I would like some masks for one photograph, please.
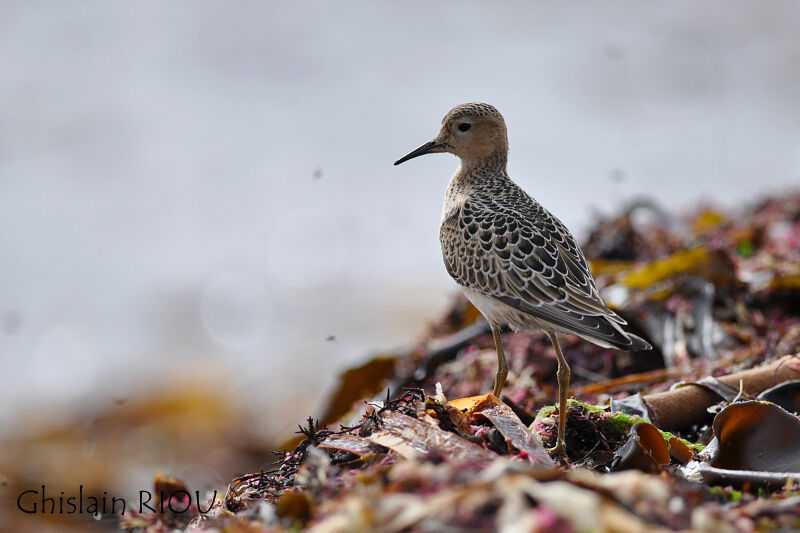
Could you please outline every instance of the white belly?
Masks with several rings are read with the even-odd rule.
[[[552,326],[539,320],[532,316],[521,312],[510,306],[496,299],[479,293],[466,287],[459,285],[462,291],[470,302],[475,306],[492,326],[497,327],[507,326],[516,331],[541,329],[549,331],[554,330]]]
[[[521,331],[542,330],[546,332],[556,332],[566,334],[576,335],[597,345],[608,348],[613,346],[604,341],[575,332],[539,319],[529,314],[520,311],[491,297],[479,293],[463,286],[459,285],[462,291],[470,302],[480,311],[492,327],[497,328],[508,326],[514,331]]]

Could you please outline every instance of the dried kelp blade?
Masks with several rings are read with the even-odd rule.
[[[706,450],[711,459],[708,465],[699,465],[697,469],[705,483],[740,486],[744,485],[775,488],[783,486],[790,480],[800,480],[800,454],[797,447],[800,442],[800,419],[775,404],[762,401],[750,401],[727,406],[715,417],[713,428],[715,436]]]
[[[318,445],[319,448],[344,451],[359,457],[371,456],[376,454],[376,448],[374,444],[364,438],[358,436],[347,434],[336,434],[328,437]]]
[[[634,425],[631,429],[629,440],[614,454],[617,459],[613,470],[622,470],[635,469],[647,472],[656,472],[661,470],[663,465],[670,464],[670,453],[666,442],[657,428],[650,423],[642,422]]]
[[[616,399],[612,397],[610,401],[610,412],[622,412],[632,416],[637,416],[649,422],[650,421],[648,408],[640,393],[637,393],[621,399]]]
[[[298,527],[302,527],[308,520],[311,514],[312,505],[307,494],[301,490],[295,489],[290,489],[280,496],[276,503],[275,511],[278,517],[289,520]]]
[[[800,413],[800,380],[795,380],[783,383],[762,392],[758,397],[759,400],[767,401],[775,404],[792,413]]]
[[[460,461],[471,461],[479,463],[489,463],[497,457],[493,452],[487,450],[452,433],[442,430],[435,425],[426,423],[413,417],[396,412],[388,411],[380,414],[382,422],[381,427],[367,438],[372,442],[390,449],[407,459],[425,460],[431,458],[435,454],[441,459]]]
[[[608,489],[610,479],[606,476],[604,490],[594,490],[587,488],[595,480],[579,471],[573,471],[582,487],[566,481],[558,480],[544,483],[528,478],[513,478],[504,483],[504,492],[508,493],[518,487],[532,500],[548,508],[569,525],[573,531],[604,531],[625,532],[646,531],[657,533],[671,531],[656,524],[648,523],[640,516],[620,505],[604,494]],[[551,528],[534,527],[530,526],[515,528],[509,527],[503,531],[563,531],[567,529],[554,524]]]
[[[556,464],[542,444],[509,407],[492,395],[487,395],[486,399],[473,407],[472,412],[475,416],[483,417],[489,420],[503,436],[508,444],[523,453],[526,459],[534,465],[552,467]]]
[[[372,397],[382,390],[385,382],[394,375],[396,358],[387,356],[378,356],[357,367],[351,368],[343,372],[340,376],[338,385],[327,403],[328,407],[320,419],[325,423],[332,423],[340,419],[353,408],[354,403],[364,398]]]
[[[674,436],[667,441],[670,456],[677,464],[685,465],[691,461],[694,457],[694,453],[690,447],[685,444],[682,440]]]
[[[708,465],[701,465],[698,469],[700,476],[707,485],[730,485],[736,487],[748,486],[751,487],[780,488],[786,486],[787,482],[795,482],[800,476],[800,472],[774,472],[743,470],[738,470],[715,468]]]
[[[695,382],[678,384],[672,388],[674,389],[683,386],[695,385],[700,386],[716,394],[725,402],[732,403],[742,394],[741,383],[736,386],[726,383],[712,376],[707,376]]]
[[[693,383],[686,383],[668,391],[647,395],[643,398],[654,423],[663,430],[680,430],[706,421],[709,417],[707,408],[720,401],[720,395],[709,387]],[[797,358],[793,356],[786,356],[766,364],[716,378],[705,383],[721,383],[738,392],[741,388],[743,395],[756,395],[776,383],[796,379],[800,371]]]
[[[800,419],[774,404],[760,401],[751,401],[729,405],[714,418],[713,427],[716,442],[710,445],[713,454],[710,463],[712,467],[736,470],[747,470],[771,472],[800,472]]]
[[[734,277],[730,269],[716,254],[704,248],[694,248],[694,249],[678,251],[668,257],[656,260],[635,270],[625,278],[624,284],[631,288],[648,289],[660,282],[680,274],[691,274],[704,277],[722,276],[729,279]]]

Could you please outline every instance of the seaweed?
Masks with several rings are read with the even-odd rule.
[[[567,406],[567,459],[556,461],[546,454],[560,410],[549,403],[554,395],[556,358],[543,333],[504,334],[511,369],[502,399],[489,395],[496,362],[490,335],[476,310],[462,297],[455,298],[449,312],[410,350],[382,355],[345,373],[320,420],[309,419],[271,467],[232,480],[225,498],[216,501],[211,512],[192,521],[193,530],[255,527],[254,531],[309,528],[314,531],[670,530],[741,531],[800,528],[796,443],[800,421],[796,414],[796,387],[773,388],[800,377],[800,194],[794,192],[730,212],[707,207],[679,218],[649,201],[634,202],[616,218],[599,221],[584,246],[605,301],[656,347],[649,353],[620,352],[598,347],[566,334],[562,346],[573,370],[573,395]],[[771,387],[767,397],[784,403],[789,410],[754,398]],[[634,214],[645,209],[655,216],[642,225]]]

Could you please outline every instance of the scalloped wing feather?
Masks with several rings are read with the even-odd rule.
[[[625,321],[605,306],[599,294],[584,256],[571,234],[562,223],[522,190],[515,186],[512,209],[507,202],[501,202],[485,195],[473,194],[441,224],[440,233],[444,262],[449,273],[460,285],[487,296],[563,331],[571,331],[600,344],[632,349],[645,349],[648,343],[620,329]]]

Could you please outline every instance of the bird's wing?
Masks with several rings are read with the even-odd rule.
[[[443,221],[440,231],[444,262],[450,275],[460,284],[564,329],[609,343],[630,346],[628,335],[619,327],[626,322],[605,306],[599,294],[585,259],[574,239],[562,223],[527,195],[520,209],[518,203],[512,208],[490,197],[472,194],[457,213]]]

